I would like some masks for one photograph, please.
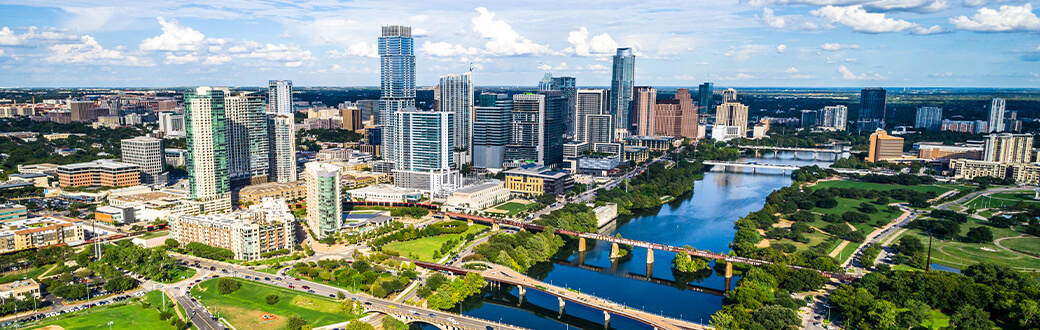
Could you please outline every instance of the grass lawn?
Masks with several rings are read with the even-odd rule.
[[[433,258],[434,251],[438,251],[443,244],[450,239],[454,239],[459,241],[469,233],[476,233],[488,227],[487,226],[475,224],[468,228],[466,232],[459,234],[448,234],[422,238],[409,241],[397,241],[389,243],[383,246],[383,250],[391,250],[399,252],[401,256],[409,257],[415,255],[419,256],[419,260],[435,262]]]
[[[918,185],[908,186],[893,184],[885,184],[865,182],[841,180],[827,181],[818,183],[814,187],[815,189],[824,188],[857,188],[871,190],[882,190],[905,189],[917,191],[922,193],[935,192],[937,196],[951,190],[958,189],[954,186],[948,185]]]
[[[511,216],[527,210],[539,204],[533,202],[528,204],[524,204],[515,202],[507,202],[493,207],[490,209],[496,209],[504,211],[508,211],[503,215]]]
[[[933,238],[932,262],[938,264],[955,268],[962,269],[973,264],[986,261],[1003,264],[1022,270],[1040,270],[1040,258],[1025,256],[1004,250],[992,243],[979,244],[975,243],[964,243],[957,240],[944,240]],[[1005,228],[990,227],[995,239],[1019,236],[1021,233]],[[986,226],[985,221],[972,219],[967,223],[961,225],[961,235],[965,234],[972,228],[980,226]],[[922,230],[908,230],[902,235],[915,235],[927,245],[928,237]],[[1001,244],[1013,243],[1018,246],[1027,245],[1036,246],[1037,242],[1013,242],[1021,239],[1008,239]],[[1040,241],[1039,237],[1032,240]]]
[[[953,211],[958,212],[965,210],[965,209],[963,206],[955,204],[951,205],[949,205],[948,208]]]
[[[949,326],[950,317],[942,313],[937,310],[933,310],[930,316],[930,319],[920,325],[927,328],[936,330],[945,328]]]
[[[372,214],[382,212],[379,210],[358,210],[356,211],[351,211],[348,213],[353,214]]]
[[[187,267],[178,267],[177,271],[178,275],[168,281],[158,281],[164,283],[172,283],[180,281],[191,277],[195,275],[197,271],[195,269]]]
[[[985,218],[988,218],[992,216],[996,212],[989,210],[985,210],[987,211],[982,211],[977,214]]]
[[[140,236],[141,239],[150,239],[163,236],[168,236],[170,231],[166,230],[161,230],[163,231],[148,232]]]
[[[1010,249],[1021,252],[1025,252],[1031,254],[1035,256],[1040,256],[1040,238],[1030,237],[1024,237],[1022,238],[1014,238],[1005,240],[1001,242],[1001,245]]]
[[[38,278],[55,265],[53,264],[47,264],[39,267],[33,268],[26,268],[20,269],[16,271],[10,271],[2,274],[2,277],[0,277],[0,283],[6,283],[13,282],[17,280],[32,278]]]
[[[862,243],[856,243],[851,241],[845,245],[838,257],[838,261],[842,263],[849,259],[856,250],[860,245]]]
[[[810,239],[808,244],[798,242],[788,239],[779,239],[781,240],[768,239],[771,244],[785,243],[791,244],[795,246],[798,252],[808,250],[812,246],[816,245],[822,242],[827,239],[830,235],[824,233],[818,232],[811,233],[803,233],[803,237],[804,236]]]
[[[33,328],[51,325],[59,326],[67,330],[92,329],[107,329],[107,322],[113,322],[112,329],[157,330],[167,330],[172,329],[168,321],[159,320],[158,303],[149,308],[142,308],[140,303],[131,302],[124,304],[118,304],[96,307],[81,311],[62,315],[47,319],[45,323],[36,324],[28,328]]]
[[[1031,192],[1027,193],[1005,193],[995,194],[988,196],[979,196],[965,203],[964,206],[967,208],[983,209],[984,208],[995,208],[1007,206],[1013,206],[1019,202],[1030,203],[1040,203],[1040,201],[1035,200],[1032,198],[1034,194]]]
[[[879,221],[883,220],[887,223],[903,214],[901,210],[889,211],[886,206],[874,204],[872,200],[865,200],[841,198],[836,198],[838,206],[829,209],[816,207],[810,211],[823,214],[836,214],[840,216],[846,212],[851,211],[859,212],[858,207],[863,203],[871,203],[879,212],[871,214],[865,214],[871,219],[869,224],[853,224],[859,229],[863,225],[869,226],[875,224]],[[872,229],[864,231],[865,235],[873,231]],[[826,222],[818,221],[822,226],[826,226]]]
[[[360,315],[340,312],[340,303],[331,299],[275,286],[248,281],[243,279],[232,278],[241,283],[240,289],[228,295],[220,295],[216,289],[217,280],[211,280],[205,281],[192,288],[192,295],[201,297],[200,301],[207,306],[215,306],[215,310],[211,310],[230,321],[233,326],[239,329],[283,329],[288,316],[295,314],[304,318],[310,325],[320,326],[352,320]],[[279,296],[279,302],[273,305],[267,305],[265,297],[270,294],[275,294]],[[275,316],[274,320],[266,322],[261,318],[261,313],[269,313]]]

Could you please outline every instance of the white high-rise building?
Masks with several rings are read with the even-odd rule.
[[[268,101],[269,112],[274,113],[293,115],[294,111],[292,96],[293,91],[292,82],[289,80],[269,80]]]
[[[736,102],[737,100],[737,92],[736,90],[732,88],[728,88],[722,92],[723,98],[723,102]]]
[[[394,140],[393,114],[404,109],[414,108],[416,91],[415,86],[415,69],[414,40],[410,26],[391,25],[382,27],[382,33],[379,39],[378,52],[380,56],[381,92],[379,107],[383,136],[382,140],[385,160],[394,161],[396,153],[384,151],[394,150],[398,141]]]
[[[835,106],[825,106],[820,112],[820,126],[831,128],[838,131],[843,131],[846,129],[847,115],[847,107],[844,105],[837,105]]]
[[[989,114],[989,120],[988,122],[989,132],[1001,132],[1005,131],[1004,119],[1005,107],[1005,99],[999,98],[992,98],[991,108]]]
[[[394,171],[395,185],[406,188],[418,189],[436,195],[459,184],[458,172],[451,169],[454,162],[453,146],[456,134],[454,113],[446,111],[420,111],[413,109],[405,109],[394,114],[394,123],[395,131],[393,137],[396,141]]]
[[[225,96],[229,93],[227,89],[214,88],[205,86],[190,90],[184,94],[185,114],[185,123],[187,130],[187,148],[189,152],[186,160],[186,164],[190,179],[190,195],[192,199],[204,202],[204,212],[231,210],[230,191],[228,143],[226,125]]]
[[[294,117],[292,114],[270,113],[268,116],[268,139],[270,142],[270,149],[268,154],[270,167],[270,175],[268,181],[281,183],[297,181],[297,164],[295,154],[296,150]]]
[[[576,141],[589,142],[588,123],[587,117],[591,115],[603,115],[608,114],[608,99],[609,91],[602,89],[578,89],[576,93],[576,101],[573,121],[575,126]],[[608,137],[610,136],[610,132],[608,132]]]
[[[140,136],[134,138],[121,140],[121,147],[122,161],[126,163],[139,165],[141,169],[141,183],[147,185],[166,186],[168,178],[165,169],[165,152],[163,146],[163,140],[144,136]]]
[[[984,153],[984,161],[990,162],[1007,163],[1032,163],[1033,134],[1022,134],[1000,133],[985,136]]]
[[[305,164],[307,207],[307,223],[312,232],[316,235],[315,239],[320,239],[337,232],[342,226],[342,196],[340,167],[334,165],[317,162],[310,162]]]
[[[227,133],[229,160],[229,172],[232,188],[267,182],[270,168],[267,120],[263,96],[255,93],[241,93],[235,94],[225,91],[224,103],[227,122]]]
[[[183,114],[179,114],[172,112],[160,112],[158,115],[158,121],[159,129],[163,134],[164,137],[177,138],[184,137],[186,133],[185,128],[185,117]]]
[[[449,112],[454,113],[454,126],[456,130],[454,145],[455,148],[465,149],[466,159],[457,160],[460,164],[469,162],[472,154],[472,144],[474,93],[471,77],[471,73],[467,73],[460,75],[452,75],[442,76],[440,79],[439,91],[440,111]]]

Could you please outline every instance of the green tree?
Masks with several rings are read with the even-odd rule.
[[[790,326],[801,324],[801,319],[794,310],[778,305],[768,305],[753,311],[752,316],[754,321],[766,329],[773,330],[785,329]]]
[[[873,301],[870,311],[867,313],[872,323],[880,329],[889,329],[895,327],[897,320],[898,310],[895,304],[886,300],[878,299]]]
[[[164,242],[167,247],[173,249],[171,248],[176,248],[179,246],[179,242],[177,240],[170,238],[169,238],[164,241]]]
[[[296,314],[292,314],[294,315],[290,315],[286,321],[285,329],[290,330],[301,330],[308,322],[302,317]]]
[[[238,281],[228,278],[220,278],[217,283],[217,289],[219,294],[226,295],[232,293],[236,291],[240,288],[240,284]]]
[[[898,323],[901,327],[909,329],[918,326],[930,318],[931,313],[930,307],[926,304],[917,300],[910,299],[904,302],[904,306],[906,309],[900,312],[897,318]]]
[[[343,291],[337,291],[336,296],[338,300],[341,300],[345,298],[345,295]]]
[[[965,241],[971,243],[992,243],[994,239],[992,231],[989,227],[979,226],[970,229],[966,234]]]
[[[345,326],[344,330],[375,330],[375,328],[371,325],[367,323],[363,322],[359,320],[352,320]]]
[[[265,299],[267,304],[269,305],[273,305],[279,302],[280,299],[278,295],[272,294],[270,294],[265,297]]]
[[[950,318],[950,326],[956,330],[987,330],[991,329],[995,326],[994,322],[990,320],[990,314],[969,304],[962,304]]]
[[[391,316],[384,316],[382,322],[382,329],[389,330],[407,330],[408,326],[401,321]]]
[[[709,324],[713,327],[718,330],[737,330],[738,326],[735,321],[734,318],[724,311],[720,310],[715,313],[711,316]]]

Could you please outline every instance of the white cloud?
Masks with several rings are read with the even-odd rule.
[[[33,41],[43,41],[47,42],[62,41],[74,41],[79,40],[79,36],[63,33],[59,31],[46,28],[42,31],[34,26],[28,28],[24,34],[17,34],[7,26],[0,30],[0,46],[27,46]]]
[[[778,53],[784,53],[785,49],[786,51],[787,46],[783,44],[781,44],[777,46],[776,49]]]
[[[875,73],[872,75],[868,73],[857,75],[853,73],[845,66],[839,66],[838,71],[842,74],[842,78],[846,80],[884,80],[888,78]]]
[[[849,49],[858,49],[861,47],[856,44],[850,44],[830,43],[825,43],[820,46],[820,49],[827,51],[835,51]]]
[[[939,25],[935,25],[928,28],[920,27],[916,27],[910,31],[911,34],[916,35],[929,35],[950,33],[951,31]]]
[[[761,16],[756,15],[756,19],[757,19],[764,24],[772,28],[778,29],[782,29],[787,27],[788,21],[783,17],[779,17],[774,15],[774,11],[769,8],[763,8],[763,12]]]
[[[4,54],[4,50],[2,49],[0,49],[0,56],[3,56]]]
[[[832,23],[839,23],[853,28],[853,31],[867,33],[883,33],[904,31],[918,25],[904,20],[889,18],[883,13],[870,13],[865,10],[861,4],[847,7],[829,6],[814,10],[813,9],[810,13],[828,20]]]
[[[868,9],[873,12],[906,11],[924,13],[928,13],[940,11],[949,8],[948,0],[740,0],[743,2],[759,7],[770,5],[798,5],[821,6],[847,6],[860,5]]]
[[[480,50],[472,47],[467,48],[457,44],[453,45],[447,42],[437,42],[425,41],[421,48],[421,51],[435,57],[451,57],[467,55],[476,55],[482,52]]]
[[[929,74],[929,77],[938,78],[942,78],[951,77],[954,75],[953,72],[944,72],[942,73],[937,73]]]
[[[606,33],[599,34],[589,39],[589,31],[585,26],[570,32],[567,40],[570,45],[564,52],[580,56],[608,56],[613,54],[618,47],[618,43]]]
[[[547,45],[539,45],[515,32],[509,24],[502,20],[494,20],[495,14],[482,7],[476,8],[480,15],[472,19],[473,30],[486,40],[485,49],[490,55],[501,56],[532,55],[548,55],[553,53]]]
[[[209,55],[206,59],[202,64],[207,65],[221,65],[231,61],[233,57],[226,55]]]
[[[378,45],[374,43],[372,45],[365,42],[359,42],[351,45],[345,50],[341,51],[333,50],[328,51],[327,55],[332,58],[343,58],[351,56],[374,58],[378,58]]]
[[[360,69],[353,66],[349,68],[346,68],[338,64],[334,64],[332,67],[332,72],[337,73],[373,73],[372,69],[368,67],[363,67]]]
[[[797,73],[800,71],[797,68],[793,67],[792,67],[785,70],[783,71],[786,73]]]
[[[52,53],[44,59],[48,62],[62,64],[83,64],[106,65],[143,66],[152,66],[155,64],[149,59],[126,54],[123,49],[105,49],[92,37],[87,34],[81,37],[79,42],[73,43],[51,45],[48,48]]]
[[[673,79],[677,80],[686,81],[697,81],[696,77],[689,74],[684,74],[682,75],[675,75],[674,74]]]
[[[846,57],[845,62],[857,62],[858,60],[854,58],[847,58]]]
[[[257,42],[245,41],[242,46],[236,46],[231,48],[232,52],[239,53],[234,57],[247,58],[252,58],[278,62],[285,62],[287,66],[298,66],[305,60],[313,60],[310,51],[301,49],[298,45],[292,44],[273,44],[269,43],[261,45]]]
[[[983,6],[987,4],[987,0],[964,0],[963,2],[963,6],[968,7],[978,7]]]
[[[747,60],[756,55],[768,53],[774,49],[773,47],[767,45],[751,44],[747,44],[738,47],[734,46],[730,46],[727,51],[722,54],[725,56],[732,57],[736,60],[741,61]]]
[[[200,61],[200,58],[193,53],[189,53],[181,56],[175,55],[177,54],[170,52],[172,53],[167,53],[165,64],[179,64],[196,63]]]
[[[1004,5],[1000,6],[998,10],[987,8],[980,8],[976,14],[971,17],[961,16],[949,19],[950,23],[955,25],[957,29],[984,32],[1011,32],[1040,31],[1040,19],[1032,11],[1032,4],[1027,3],[1021,6]]]
[[[755,79],[756,77],[752,75],[746,73],[740,72],[733,76],[724,76],[712,75],[712,80],[720,81],[735,80],[742,80]]]
[[[788,78],[793,79],[813,79],[817,77],[814,75],[804,75],[798,74],[800,75],[792,75]]]
[[[195,51],[201,48],[205,38],[203,34],[196,30],[182,25],[175,19],[166,20],[162,17],[157,17],[158,22],[162,27],[163,34],[152,38],[148,38],[141,42],[139,49],[146,51]]]

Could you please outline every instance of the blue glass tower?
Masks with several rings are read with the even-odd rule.
[[[379,107],[380,117],[384,119],[383,124],[383,154],[389,156],[392,161],[395,154],[395,143],[391,137],[394,132],[393,114],[403,109],[415,107],[415,69],[414,40],[411,33],[411,27],[405,26],[394,25],[390,26],[383,26],[378,49],[381,62],[380,72],[381,76],[381,95]]]
[[[610,102],[610,110],[615,119],[615,127],[619,129],[632,129],[632,108],[634,81],[634,66],[635,56],[630,48],[618,48],[616,54],[613,58],[613,66]]]

